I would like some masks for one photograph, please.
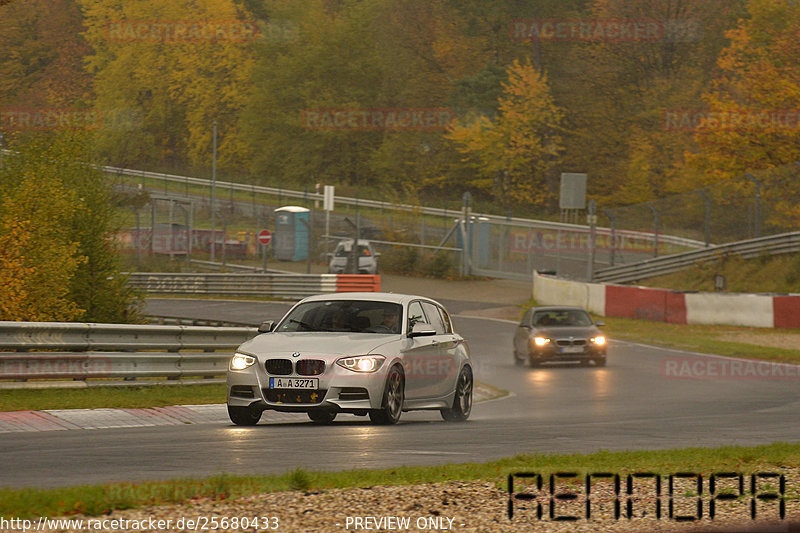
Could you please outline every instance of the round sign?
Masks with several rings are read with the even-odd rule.
[[[258,242],[263,245],[267,245],[271,242],[272,236],[271,232],[268,230],[264,229],[258,233]]]

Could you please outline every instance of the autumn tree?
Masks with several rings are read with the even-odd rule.
[[[83,58],[90,50],[81,35],[84,21],[76,0],[27,0],[0,3],[0,105],[0,109],[74,108],[91,105],[90,77],[83,67]]]
[[[743,0],[594,0],[583,18],[603,24],[615,21],[655,25],[656,31],[648,38],[637,38],[633,33],[624,38],[600,38],[570,44],[572,71],[556,78],[553,83],[553,93],[560,105],[569,110],[566,124],[572,133],[565,138],[565,162],[569,167],[590,173],[589,191],[605,205],[648,201],[685,188],[682,179],[688,179],[684,165],[684,152],[695,148],[691,132],[665,127],[665,112],[702,108],[701,96],[713,76],[717,55],[727,42],[725,33],[743,13]]]
[[[98,137],[98,148],[102,155],[119,165],[164,165],[186,169],[187,165],[206,168],[210,159],[213,121],[217,119],[219,126],[219,156],[221,165],[240,166],[239,137],[236,132],[238,113],[248,91],[252,61],[252,43],[260,36],[258,22],[234,0],[222,0],[194,3],[161,0],[146,3],[117,0],[90,1],[81,0],[87,28],[85,36],[93,51],[87,59],[87,66],[93,76],[96,95],[95,107],[106,119]]]
[[[564,112],[556,106],[549,90],[546,76],[538,71],[529,63],[514,61],[508,70],[508,81],[503,84],[503,95],[499,98],[498,115],[494,120],[483,116],[466,118],[454,124],[447,137],[457,144],[459,150],[476,169],[476,176],[470,185],[492,195],[496,203],[507,206],[514,205],[531,205],[544,206],[552,199],[553,191],[548,185],[548,175],[558,161],[563,145],[561,125]]]
[[[703,171],[706,182],[714,182],[738,176],[745,172],[773,168],[800,160],[800,130],[798,126],[797,111],[800,107],[800,2],[773,2],[766,0],[749,0],[748,7],[750,17],[728,33],[730,44],[721,54],[718,61],[719,73],[704,96],[710,120],[699,121],[696,139],[699,149],[690,156],[692,163]]]
[[[60,180],[28,171],[19,176],[19,181],[6,189],[0,208],[0,312],[1,320],[48,321],[69,321],[80,317],[84,310],[69,298],[70,282],[79,264],[85,261],[85,257],[78,254],[78,244],[71,239],[70,227],[72,194],[67,191]]]
[[[28,136],[12,145],[19,153],[4,157],[0,175],[2,207],[0,211],[0,238],[3,250],[0,259],[9,270],[4,273],[17,281],[9,284],[7,290],[13,292],[21,302],[14,320],[69,320],[76,319],[100,322],[127,322],[136,320],[139,300],[119,270],[119,257],[113,236],[117,225],[108,182],[100,171],[87,164],[90,160],[89,139],[72,131],[55,135]]]

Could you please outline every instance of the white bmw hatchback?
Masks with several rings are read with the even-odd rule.
[[[473,372],[469,349],[464,339],[455,332],[449,315],[442,305],[433,300],[418,296],[381,293],[344,293],[309,297],[300,301],[277,323],[266,322],[258,329],[262,334],[242,344],[231,359],[227,379],[227,405],[230,418],[236,425],[256,425],[264,410],[307,413],[311,420],[318,423],[331,423],[339,412],[369,416],[374,424],[396,424],[404,410],[438,410],[446,421],[464,421],[469,417],[472,405]]]

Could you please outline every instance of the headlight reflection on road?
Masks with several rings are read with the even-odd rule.
[[[595,415],[609,415],[607,400],[611,397],[613,375],[605,368],[598,368],[593,371],[592,389],[593,397],[589,403],[592,407],[593,411]]]
[[[252,437],[253,433],[257,426],[252,428],[240,427],[228,427],[221,430],[226,438],[223,442],[227,450],[226,455],[229,461],[236,465],[243,465],[248,464],[248,454],[253,448],[252,443],[249,442],[249,438]]]
[[[539,369],[528,372],[527,378],[530,383],[530,390],[534,391],[538,394],[544,394],[546,395],[550,393],[552,389],[553,380],[554,380],[552,371],[548,369]]]

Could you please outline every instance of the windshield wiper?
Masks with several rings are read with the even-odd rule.
[[[303,321],[292,318],[289,318],[288,321],[295,323],[305,328],[309,331],[321,331],[330,332],[334,330],[323,328],[318,328],[307,323]]]

